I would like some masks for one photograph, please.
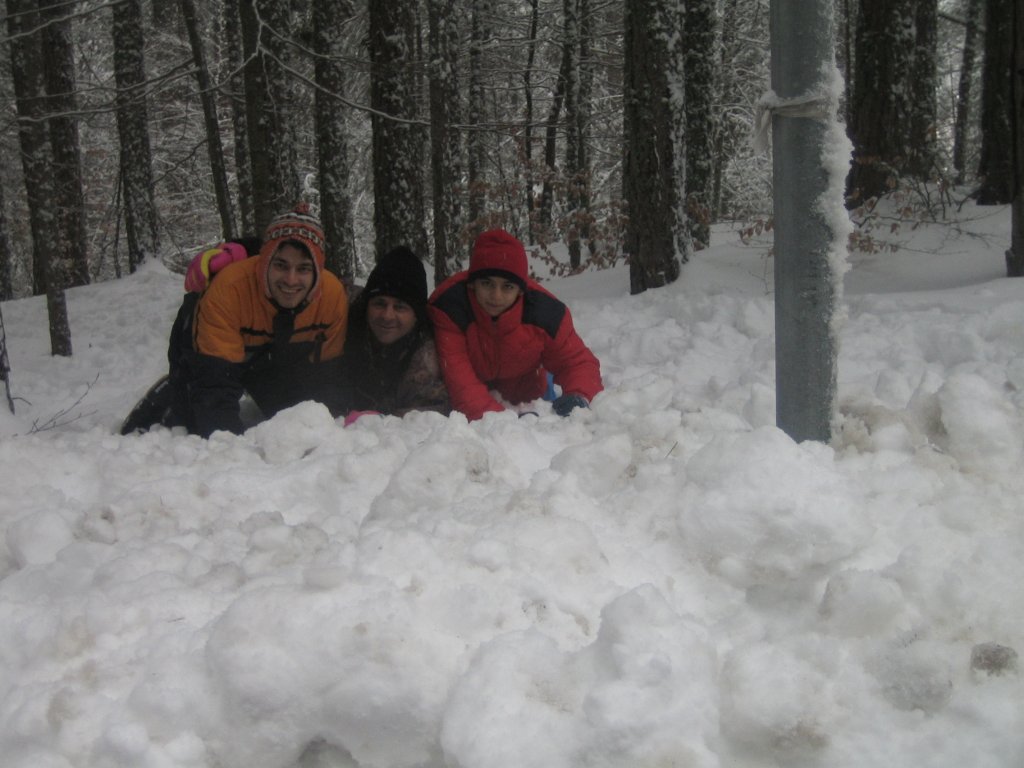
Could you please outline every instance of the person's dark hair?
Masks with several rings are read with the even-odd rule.
[[[281,247],[285,245],[289,245],[298,249],[309,259],[315,262],[315,258],[308,244],[302,240],[294,239],[286,239],[279,244],[277,250],[280,250]]]
[[[258,236],[250,235],[245,235],[238,238],[229,239],[227,242],[232,242],[243,246],[250,257],[258,254],[262,244],[262,240]]]

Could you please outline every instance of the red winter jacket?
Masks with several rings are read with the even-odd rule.
[[[455,409],[463,413],[471,420],[481,418],[485,412],[505,410],[488,390],[495,390],[510,403],[527,402],[541,397],[545,390],[547,372],[551,372],[564,394],[579,394],[590,400],[603,389],[599,362],[575,331],[568,307],[534,281],[528,279],[526,290],[508,310],[493,320],[480,306],[467,286],[468,272],[464,271],[452,276],[436,288],[429,301],[428,312],[435,328],[435,336],[443,374]]]

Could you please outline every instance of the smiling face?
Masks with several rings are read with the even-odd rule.
[[[270,259],[267,277],[267,283],[272,299],[282,308],[293,309],[302,304],[312,287],[315,279],[315,268],[311,255],[301,248],[290,243],[283,243]]]
[[[407,303],[397,298],[384,295],[378,295],[371,298],[367,305],[367,325],[379,343],[383,345],[389,345],[399,340],[412,331],[416,323],[416,317],[414,309]]]
[[[468,287],[473,293],[477,301],[489,316],[495,319],[513,305],[522,291],[519,285],[512,281],[498,276],[487,276],[474,279],[468,283]]]

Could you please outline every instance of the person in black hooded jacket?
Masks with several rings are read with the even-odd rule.
[[[427,291],[426,273],[422,262],[408,247],[397,247],[384,255],[371,272],[364,287],[350,306],[345,352],[340,361],[340,401],[348,424],[367,412],[400,416],[412,410],[436,411],[447,415],[450,411],[450,399],[440,370],[431,326],[426,314]]]

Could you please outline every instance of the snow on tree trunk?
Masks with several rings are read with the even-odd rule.
[[[589,3],[585,0],[564,0],[564,8],[565,114],[565,146],[566,220],[567,226],[564,237],[568,245],[571,266],[574,270],[581,265],[582,244],[589,240],[590,171],[587,150],[590,90],[592,77],[588,71],[591,66],[587,28],[589,16]]]
[[[455,0],[429,0],[429,34],[430,68],[429,76],[433,210],[434,280],[436,285],[459,269],[460,254],[458,248],[461,219],[459,196],[461,169],[459,136],[456,126],[459,119],[459,97],[457,73],[458,27]]]
[[[968,141],[968,129],[970,114],[972,82],[975,76],[975,63],[977,55],[978,31],[984,0],[966,0],[966,22],[956,103],[952,157],[956,184],[964,183],[966,172],[966,164],[965,159]]]
[[[151,153],[148,129],[148,113],[146,97],[146,80],[143,55],[144,43],[141,0],[125,0],[113,6],[112,38],[114,50],[118,134],[120,142],[120,169],[128,249],[129,271],[134,272],[135,268],[147,258],[156,256],[158,249],[158,236]]]
[[[686,130],[686,210],[688,215],[689,233],[696,249],[706,248],[710,244],[711,204],[711,192],[713,188],[713,162],[717,130],[715,112],[715,81],[720,49],[717,43],[715,0],[687,0],[686,9],[684,47]]]
[[[230,100],[236,174],[241,233],[245,235],[253,235],[257,233],[248,125],[245,104],[245,80],[243,72],[243,39],[238,4],[227,1],[224,5],[222,17],[224,39],[225,43],[221,49],[223,70],[219,79],[226,81],[225,94]]]
[[[346,105],[343,101],[347,71],[341,48],[344,26],[350,22],[355,13],[351,0],[314,0],[315,39],[318,56],[315,63],[315,79],[318,87],[315,96],[315,118],[320,189],[321,217],[325,235],[327,268],[339,276],[348,287],[354,283],[357,261],[351,196],[349,192],[351,163],[349,153]]]
[[[683,10],[679,0],[627,0],[625,7],[625,59],[623,92],[624,110],[624,143],[623,180],[628,216],[624,246],[630,265],[630,293],[635,294],[674,282],[680,274],[680,262],[687,261],[686,220],[682,199],[685,182],[685,123],[681,41]]]
[[[194,0],[181,0],[181,14],[188,36],[196,71],[196,75],[203,110],[207,149],[216,200],[221,222],[222,236],[227,239],[235,237],[239,234],[235,228],[233,210],[229,193],[226,166],[220,132],[216,103],[199,27]]]
[[[33,244],[34,281],[46,294],[52,355],[70,356],[72,352],[71,339],[64,290],[63,260],[56,241],[57,222],[54,207],[53,167],[46,120],[45,68],[41,43],[40,20],[34,0],[7,0],[8,30],[10,34],[11,61],[18,116],[19,138]]]
[[[538,52],[539,0],[529,0],[529,30],[527,34],[527,55],[523,73],[523,83],[524,103],[522,152],[524,169],[524,193],[525,207],[528,220],[529,242],[537,242],[538,234],[537,208],[534,189],[536,178],[533,156],[534,145],[534,105],[533,82],[534,68]]]
[[[423,132],[417,121],[416,74],[416,5],[403,0],[375,0],[370,5],[369,24],[370,72],[370,95],[372,109],[372,140],[375,238],[377,257],[397,246],[406,245],[423,257],[427,256],[422,169],[423,149]]]
[[[272,218],[293,207],[299,199],[301,190],[296,165],[295,117],[290,83],[283,67],[289,55],[286,43],[290,30],[290,4],[285,0],[257,0],[240,3],[240,17],[246,64],[244,70],[246,102],[246,115],[253,182],[255,225],[261,233]]]
[[[56,234],[58,253],[55,257],[61,260],[62,284],[69,286],[85,285],[90,282],[86,244],[85,215],[77,105],[74,50],[68,9],[60,5],[49,7],[43,14],[48,23],[43,30],[43,45],[47,85],[50,141],[53,161],[53,176],[61,182],[55,186],[53,203],[57,221]]]
[[[47,290],[47,261],[52,251],[46,247],[52,235],[52,223],[45,213],[52,200],[52,176],[50,172],[50,150],[46,128],[44,108],[45,78],[38,30],[40,22],[34,0],[7,0],[6,4],[12,77],[18,116],[18,137],[32,238],[32,293],[39,296]]]
[[[471,128],[467,135],[468,213],[470,234],[474,236],[487,227],[483,221],[486,212],[487,186],[484,170],[486,163],[487,144],[484,126],[487,121],[485,115],[485,93],[484,50],[490,38],[490,31],[485,21],[491,18],[493,12],[491,0],[473,0],[470,4],[471,23],[469,61],[468,123]]]

